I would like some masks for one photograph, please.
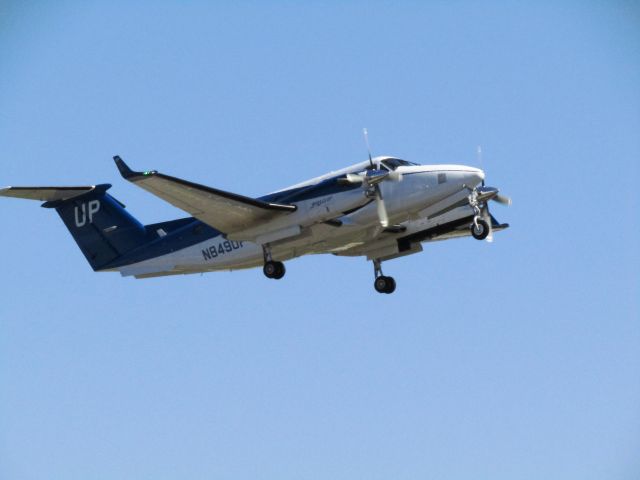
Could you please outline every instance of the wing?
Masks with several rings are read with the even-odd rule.
[[[133,172],[118,155],[113,157],[120,172],[125,179],[131,182],[181,209],[223,233],[230,234],[253,228],[263,223],[269,222],[278,217],[295,211],[297,207],[293,205],[286,205],[271,203],[216,189],[159,173],[155,171]]]

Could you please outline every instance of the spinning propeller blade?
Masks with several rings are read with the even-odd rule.
[[[389,225],[389,219],[379,183],[388,177],[388,173],[383,176],[380,175],[372,176],[372,180],[375,179],[375,181],[368,184],[367,188],[373,183],[375,194],[376,204],[378,217],[380,224],[383,228],[387,228]],[[363,132],[369,160],[372,171],[376,168],[373,162],[368,137],[368,131],[364,127]],[[363,186],[367,184],[367,182],[363,182]]]
[[[367,128],[364,128],[363,131],[364,138],[367,149],[369,161],[371,167],[375,167],[374,166],[372,159],[371,151],[368,138],[368,133]]]
[[[494,187],[489,187],[485,185],[484,177],[481,182],[481,186],[474,188],[471,193],[477,209],[478,203],[482,205],[479,215],[486,224],[488,228],[488,233],[485,239],[487,242],[492,243],[494,239],[493,236],[493,220],[489,210],[489,202],[494,201],[503,205],[511,205],[511,198],[507,196],[499,194],[499,190]],[[483,164],[482,147],[478,144],[476,151],[477,157],[477,161],[481,170],[483,170]]]
[[[512,201],[510,197],[499,194],[496,195],[496,196],[491,199],[503,205],[507,205],[507,206],[511,205]]]
[[[389,226],[389,221],[387,213],[386,208],[382,194],[380,190],[380,187],[377,183],[374,188],[375,188],[376,196],[375,195],[378,216],[381,226],[385,228]]]
[[[500,204],[509,206],[512,202],[510,197],[496,193],[496,194],[491,197],[490,200],[493,200]],[[482,169],[483,165],[482,147],[479,144],[476,151],[477,155],[477,160],[481,169]],[[483,178],[481,185],[484,189],[485,186],[485,181]],[[493,187],[488,187],[491,188]]]
[[[478,144],[476,154],[477,152],[477,159],[479,166],[480,169],[483,170],[482,153],[482,148],[480,144],[479,146]],[[484,188],[485,185],[485,181],[483,177],[481,184]]]

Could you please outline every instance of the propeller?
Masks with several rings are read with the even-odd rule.
[[[371,167],[374,168],[369,141],[368,136],[368,132],[367,128],[363,128],[363,132],[365,143],[367,148],[368,156],[370,164]]]
[[[349,173],[337,181],[342,184],[362,184],[367,196],[375,198],[378,218],[381,226],[386,229],[389,225],[389,219],[383,195],[380,186],[382,182],[387,180],[398,181],[402,181],[402,175],[400,172],[377,168],[373,160],[368,138],[368,131],[364,127],[363,132],[369,160],[370,168],[361,173]]]
[[[491,199],[495,201],[498,203],[503,205],[510,206],[512,202],[511,198],[507,196],[499,194],[498,194]]]
[[[376,175],[376,170],[373,161],[368,136],[368,132],[366,128],[364,128],[363,133],[367,150],[372,173],[371,177],[377,180],[372,184],[375,191],[375,197],[378,217],[381,225],[384,229],[389,226],[389,221],[384,199],[380,187],[380,183],[389,176],[387,172],[381,175]],[[372,182],[368,182],[370,186]]]
[[[375,191],[376,203],[376,209],[378,212],[378,219],[380,220],[380,224],[383,228],[387,228],[389,225],[389,216],[387,213],[387,208],[384,203],[384,198],[380,189],[380,183],[389,176],[388,172],[382,175],[371,175],[371,177],[375,176],[376,180],[373,184],[373,187]],[[367,146],[367,153],[369,156],[369,165],[371,165],[371,172],[375,172],[376,168],[371,157],[371,148],[369,145],[369,133],[366,128],[362,128],[362,132],[364,136],[364,142]]]
[[[483,166],[482,149],[481,145],[478,145],[476,150],[477,160],[478,165],[481,170],[484,170]],[[485,185],[485,181],[483,177],[481,184],[482,187],[486,186]]]
[[[492,200],[502,205],[509,206],[512,202],[511,198],[505,195],[500,194],[498,188],[485,186],[485,182],[483,178],[480,187],[474,188],[473,201],[475,205],[481,204],[479,215],[487,224],[489,228],[489,233],[486,238],[486,241],[493,242],[492,218],[489,209],[489,201]],[[482,170],[483,165],[482,147],[478,144],[476,151],[478,164]]]
[[[509,206],[512,202],[510,197],[503,195],[499,194],[499,189],[491,187],[487,187],[487,188],[496,192],[488,198],[482,200],[493,200],[503,205]],[[483,154],[481,145],[478,145],[476,150],[477,160],[480,168],[483,169]],[[483,179],[481,183],[482,190],[485,188],[485,180]]]
[[[488,187],[483,185],[475,189],[477,193],[477,198],[479,202],[486,202],[492,200],[503,205],[509,206],[512,202],[510,197],[500,194],[498,189],[494,187]]]

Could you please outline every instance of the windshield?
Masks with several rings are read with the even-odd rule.
[[[400,166],[412,166],[419,165],[405,160],[394,158],[389,158],[384,160],[381,163],[389,169],[391,170],[395,170]]]

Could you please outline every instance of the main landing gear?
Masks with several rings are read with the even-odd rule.
[[[263,245],[263,251],[264,261],[263,272],[266,277],[272,279],[280,279],[284,277],[286,271],[285,267],[283,263],[278,261],[273,261],[270,248],[268,245]]]
[[[264,274],[267,278],[276,279],[281,279],[285,274],[286,270],[284,265],[282,262],[274,261],[267,261],[264,265],[263,270]]]
[[[375,259],[373,260],[374,268],[374,273],[375,277],[374,286],[375,290],[380,293],[390,294],[394,292],[396,288],[396,283],[393,277],[388,276],[384,276],[381,269],[381,264],[380,260]]]

